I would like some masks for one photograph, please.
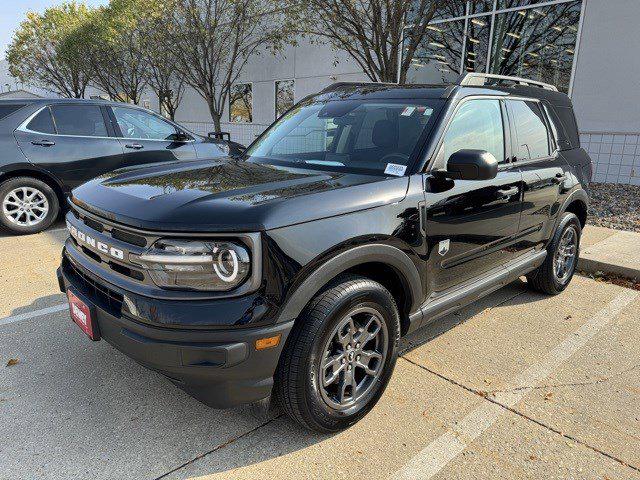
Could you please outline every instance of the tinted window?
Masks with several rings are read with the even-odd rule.
[[[568,140],[573,148],[578,148],[580,145],[579,138],[578,129],[574,112],[571,107],[555,107],[555,111],[556,111],[561,121],[565,131],[568,136]]]
[[[100,107],[93,105],[52,105],[51,108],[55,122],[58,134],[64,135],[83,136],[101,136],[106,137],[108,135]]]
[[[177,133],[176,128],[171,124],[156,116],[142,110],[123,107],[113,107],[112,109],[124,138],[139,139],[170,140],[172,136]]]
[[[12,104],[8,105],[0,105],[0,119],[4,118],[9,115],[23,107],[24,107],[24,104]]]
[[[55,129],[51,114],[49,108],[45,108],[32,119],[27,126],[29,130],[42,133],[55,134]]]
[[[510,101],[512,115],[516,131],[516,155],[517,159],[533,159],[547,156],[550,154],[548,130],[546,126],[539,106],[536,102],[514,101]]]
[[[501,108],[499,100],[473,100],[463,103],[455,115],[444,137],[444,156],[445,162],[454,153],[463,149],[471,149],[484,150],[493,154],[499,162],[505,162],[504,145],[504,137]]]

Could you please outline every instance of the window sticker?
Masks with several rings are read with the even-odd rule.
[[[414,106],[408,106],[402,111],[401,116],[411,116],[416,109],[416,107]]]
[[[427,107],[427,109],[426,107],[423,113],[423,116],[431,116],[433,112],[433,108],[431,108]]]
[[[390,175],[399,176],[403,176],[405,173],[407,167],[404,165],[395,164],[391,163],[388,163],[385,169],[384,173]]]

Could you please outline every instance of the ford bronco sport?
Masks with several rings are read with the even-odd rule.
[[[58,273],[60,289],[68,294],[72,318],[93,341],[102,338],[140,363],[156,371],[204,403],[220,408],[275,398],[286,413],[306,427],[326,433],[343,429],[362,418],[379,400],[393,371],[400,337],[525,275],[531,288],[547,294],[560,294],[574,275],[588,204],[586,188],[592,173],[591,161],[580,145],[571,100],[550,85],[518,78],[469,73],[455,85],[336,84],[299,102],[256,139],[242,157],[131,168],[106,174],[73,190],[66,221],[69,232]]]

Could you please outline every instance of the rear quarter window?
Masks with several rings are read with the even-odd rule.
[[[578,129],[576,120],[573,108],[567,107],[553,106],[562,124],[568,140],[573,148],[578,148],[580,145]]]
[[[16,111],[24,107],[26,105],[24,104],[12,104],[8,105],[0,105],[0,120],[10,115]]]

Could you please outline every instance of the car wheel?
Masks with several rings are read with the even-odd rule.
[[[30,234],[42,231],[49,227],[57,218],[59,211],[59,204],[57,196],[51,187],[42,181],[28,177],[18,177],[6,181],[0,184],[0,201],[2,210],[0,214],[0,224],[6,229],[15,234]]]
[[[534,290],[544,293],[554,295],[563,291],[569,284],[575,272],[578,263],[581,232],[581,225],[576,215],[567,211],[562,217],[554,235],[547,249],[548,254],[543,264],[527,276],[527,282]]]
[[[367,278],[355,276],[341,276],[313,299],[309,305],[295,323],[284,350],[276,373],[275,386],[276,396],[283,410],[292,418],[307,428],[324,433],[339,431],[357,422],[375,405],[385,389],[395,365],[400,329],[399,314],[393,297],[382,285]]]

